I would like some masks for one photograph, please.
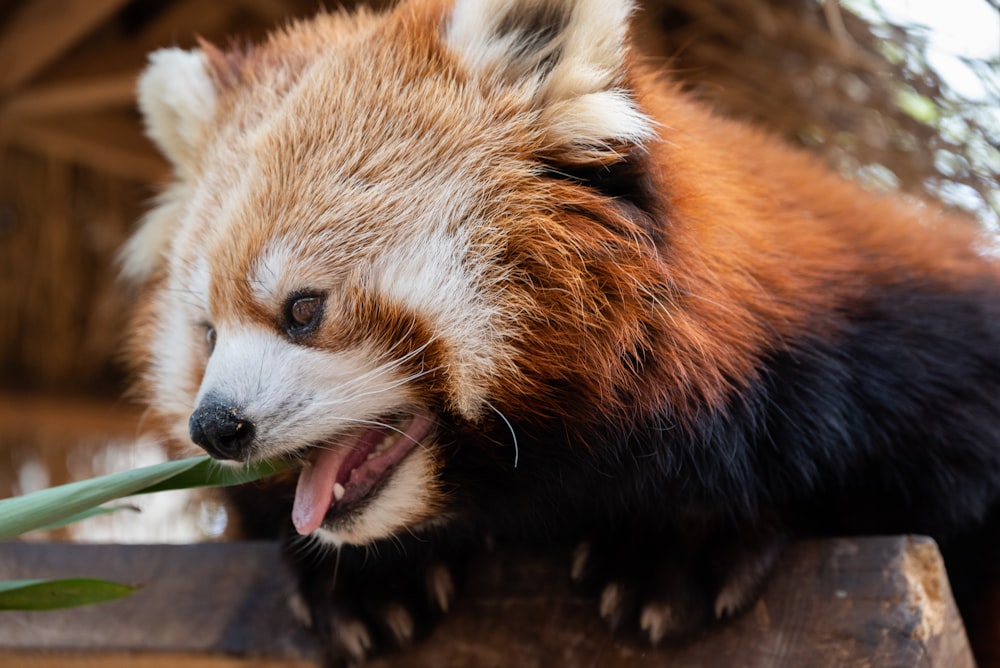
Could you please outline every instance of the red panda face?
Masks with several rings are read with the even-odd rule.
[[[363,543],[432,518],[437,511],[434,415],[446,409],[473,421],[481,415],[498,358],[510,355],[501,337],[500,307],[488,289],[500,279],[491,244],[483,239],[476,204],[492,185],[484,167],[499,160],[447,124],[419,129],[397,127],[392,117],[304,123],[319,83],[307,83],[258,122],[267,127],[246,137],[222,125],[229,137],[208,148],[178,212],[150,337],[154,407],[174,413],[169,421],[216,457],[238,461],[281,456],[305,457],[293,518],[302,534],[317,532],[335,542]],[[428,160],[415,174],[403,171],[404,149]],[[366,138],[362,154],[340,134],[350,131]],[[330,506],[350,510],[324,520]],[[324,80],[330,72],[303,74]]]
[[[476,425],[525,384],[523,359],[534,335],[522,314],[537,311],[534,280],[510,259],[551,241],[552,184],[542,176],[538,156],[545,153],[580,162],[605,159],[614,146],[647,134],[649,124],[615,83],[620,67],[623,32],[599,48],[583,44],[586,31],[562,41],[557,55],[525,26],[510,22],[500,3],[463,2],[451,12],[403,7],[388,16],[322,17],[274,36],[270,42],[247,54],[169,50],[154,54],[140,84],[140,100],[150,134],[174,163],[177,178],[126,250],[126,272],[150,286],[135,335],[149,401],[176,441],[192,440],[219,459],[302,458],[293,518],[299,532],[359,545],[435,519],[448,511],[438,476],[436,417],[444,412]],[[600,2],[566,6],[561,25],[602,23]],[[580,282],[567,272],[559,281]]]

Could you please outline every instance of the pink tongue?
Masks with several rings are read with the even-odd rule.
[[[345,453],[338,448],[316,449],[316,456],[310,458],[309,462],[304,466],[299,475],[292,512],[292,521],[300,535],[307,535],[319,528],[333,501],[334,487],[339,469],[344,459]]]

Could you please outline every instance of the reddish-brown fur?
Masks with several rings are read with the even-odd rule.
[[[567,358],[581,360],[569,382],[585,391],[593,409],[628,418],[634,411],[666,404],[695,411],[702,404],[720,402],[752,374],[761,350],[807,323],[819,333],[829,304],[857,297],[871,281],[892,282],[897,272],[933,273],[961,285],[963,277],[996,271],[974,251],[977,231],[966,221],[931,214],[937,221],[926,224],[929,209],[869,194],[829,173],[811,157],[788,148],[752,128],[721,118],[662,80],[662,76],[633,57],[628,76],[642,108],[661,123],[659,140],[648,145],[651,187],[661,199],[669,242],[651,252],[654,241],[612,202],[568,182],[551,183],[527,173],[515,174],[505,193],[509,211],[492,214],[511,222],[506,257],[525,274],[507,287],[517,309],[539,317],[519,323],[531,354],[520,361],[524,377],[505,387],[507,406],[524,399],[537,408],[536,381],[567,376]],[[365,15],[357,21],[319,19],[276,34],[262,46],[227,53],[204,44],[221,95],[219,117],[238,130],[255,106],[244,97],[249,89],[279,95],[320,50],[357,39],[344,22],[367,27],[370,22]],[[415,68],[400,79],[418,81],[429,76],[463,79],[465,75],[438,39],[449,3],[405,3],[372,33],[362,28],[365,52],[376,60],[380,49],[413,51],[395,59]],[[616,367],[622,353],[656,349],[653,369],[661,381],[642,384],[665,395],[639,396],[629,370]],[[217,283],[214,303],[228,306],[234,314],[256,313],[263,323],[272,320],[237,284]],[[264,220],[299,220],[272,207],[288,200],[288,192],[255,191]],[[244,275],[252,254],[230,245],[220,263],[236,276]],[[548,156],[549,149],[528,136],[510,138],[526,161]],[[441,118],[419,116],[420,109],[405,109],[408,121],[430,133]],[[662,316],[651,313],[652,301],[671,305]],[[258,245],[252,230],[246,230],[251,248]],[[366,329],[381,322],[360,319]],[[567,205],[550,211],[553,200]],[[497,116],[518,112],[497,109]]]
[[[996,483],[977,471],[1000,469],[991,439],[999,420],[992,402],[1000,368],[992,319],[1000,273],[975,225],[922,204],[866,192],[762,132],[717,116],[624,48],[618,85],[655,124],[655,137],[639,141],[624,133],[582,144],[542,126],[547,100],[530,99],[518,74],[477,72],[444,38],[452,2],[410,0],[386,15],[324,15],[278,32],[262,45],[229,53],[201,45],[216,97],[214,112],[171,201],[193,201],[170,251],[174,267],[150,266],[134,329],[133,356],[144,373],[144,396],[176,442],[187,439],[187,422],[212,353],[202,341],[209,327],[222,340],[240,328],[269,333],[283,346],[336,356],[398,357],[402,403],[438,414],[441,434],[421,445],[428,464],[427,492],[406,528],[419,536],[408,548],[422,555],[421,537],[453,521],[513,534],[591,531],[615,549],[641,542],[645,569],[676,567],[716,600],[714,614],[724,617],[749,601],[801,507],[815,502],[840,520],[840,506],[883,501],[871,484],[885,484],[887,515],[901,511],[905,522],[885,526],[912,531],[908,504],[926,501],[934,531],[965,512],[968,524],[981,520],[997,498]],[[437,261],[407,253],[422,238],[464,240],[469,305],[408,290],[414,275],[439,289],[435,272],[396,264]],[[172,343],[162,320],[179,297],[169,281],[207,281],[203,321],[184,329],[192,355],[182,379],[171,385],[157,348]],[[297,289],[323,297],[323,319],[304,339],[290,333],[285,312]],[[321,595],[329,574],[314,564],[300,565],[314,614],[340,609]],[[966,360],[942,359],[955,353],[948,320],[955,312],[976,332]],[[283,255],[272,293],[261,297],[253,277],[275,246]],[[868,346],[909,356],[905,364],[879,358],[870,379],[858,353]],[[525,450],[518,470],[500,449],[510,434]],[[358,583],[382,572],[360,560]],[[925,442],[912,416],[935,422]],[[924,469],[943,460],[953,467],[935,478]],[[287,511],[287,495],[271,490],[271,505]],[[922,377],[928,388],[906,389],[907,374]],[[702,619],[711,605],[690,610],[691,619]],[[325,448],[342,432],[319,436]],[[912,297],[912,313],[894,308]],[[945,431],[959,450],[937,439]],[[675,590],[651,594],[669,601]]]

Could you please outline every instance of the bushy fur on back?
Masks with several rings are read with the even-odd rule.
[[[408,0],[389,13],[325,14],[287,28],[247,51],[171,50],[155,53],[138,89],[149,133],[175,166],[176,177],[126,249],[125,272],[143,287],[132,344],[144,399],[170,439],[199,444],[220,459],[295,457],[304,468],[289,480],[235,493],[251,527],[286,536],[294,556],[299,533],[337,546],[329,558],[303,557],[296,565],[310,618],[335,653],[364,657],[378,647],[406,645],[449,605],[458,570],[485,534],[522,539],[579,541],[571,576],[600,597],[599,610],[613,628],[638,628],[653,644],[737,612],[753,598],[787,536],[816,531],[929,531],[943,540],[975,529],[995,508],[1000,477],[1000,275],[975,227],[925,206],[867,194],[760,132],[717,117],[642,64],[629,50],[627,0]]]

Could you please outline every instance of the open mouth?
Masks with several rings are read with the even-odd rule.
[[[372,421],[372,426],[357,430],[336,441],[316,445],[310,449],[298,479],[291,518],[299,534],[308,535],[320,527],[329,513],[344,511],[361,503],[389,478],[398,464],[422,442],[432,430],[433,422],[429,416],[419,413],[410,415]]]

